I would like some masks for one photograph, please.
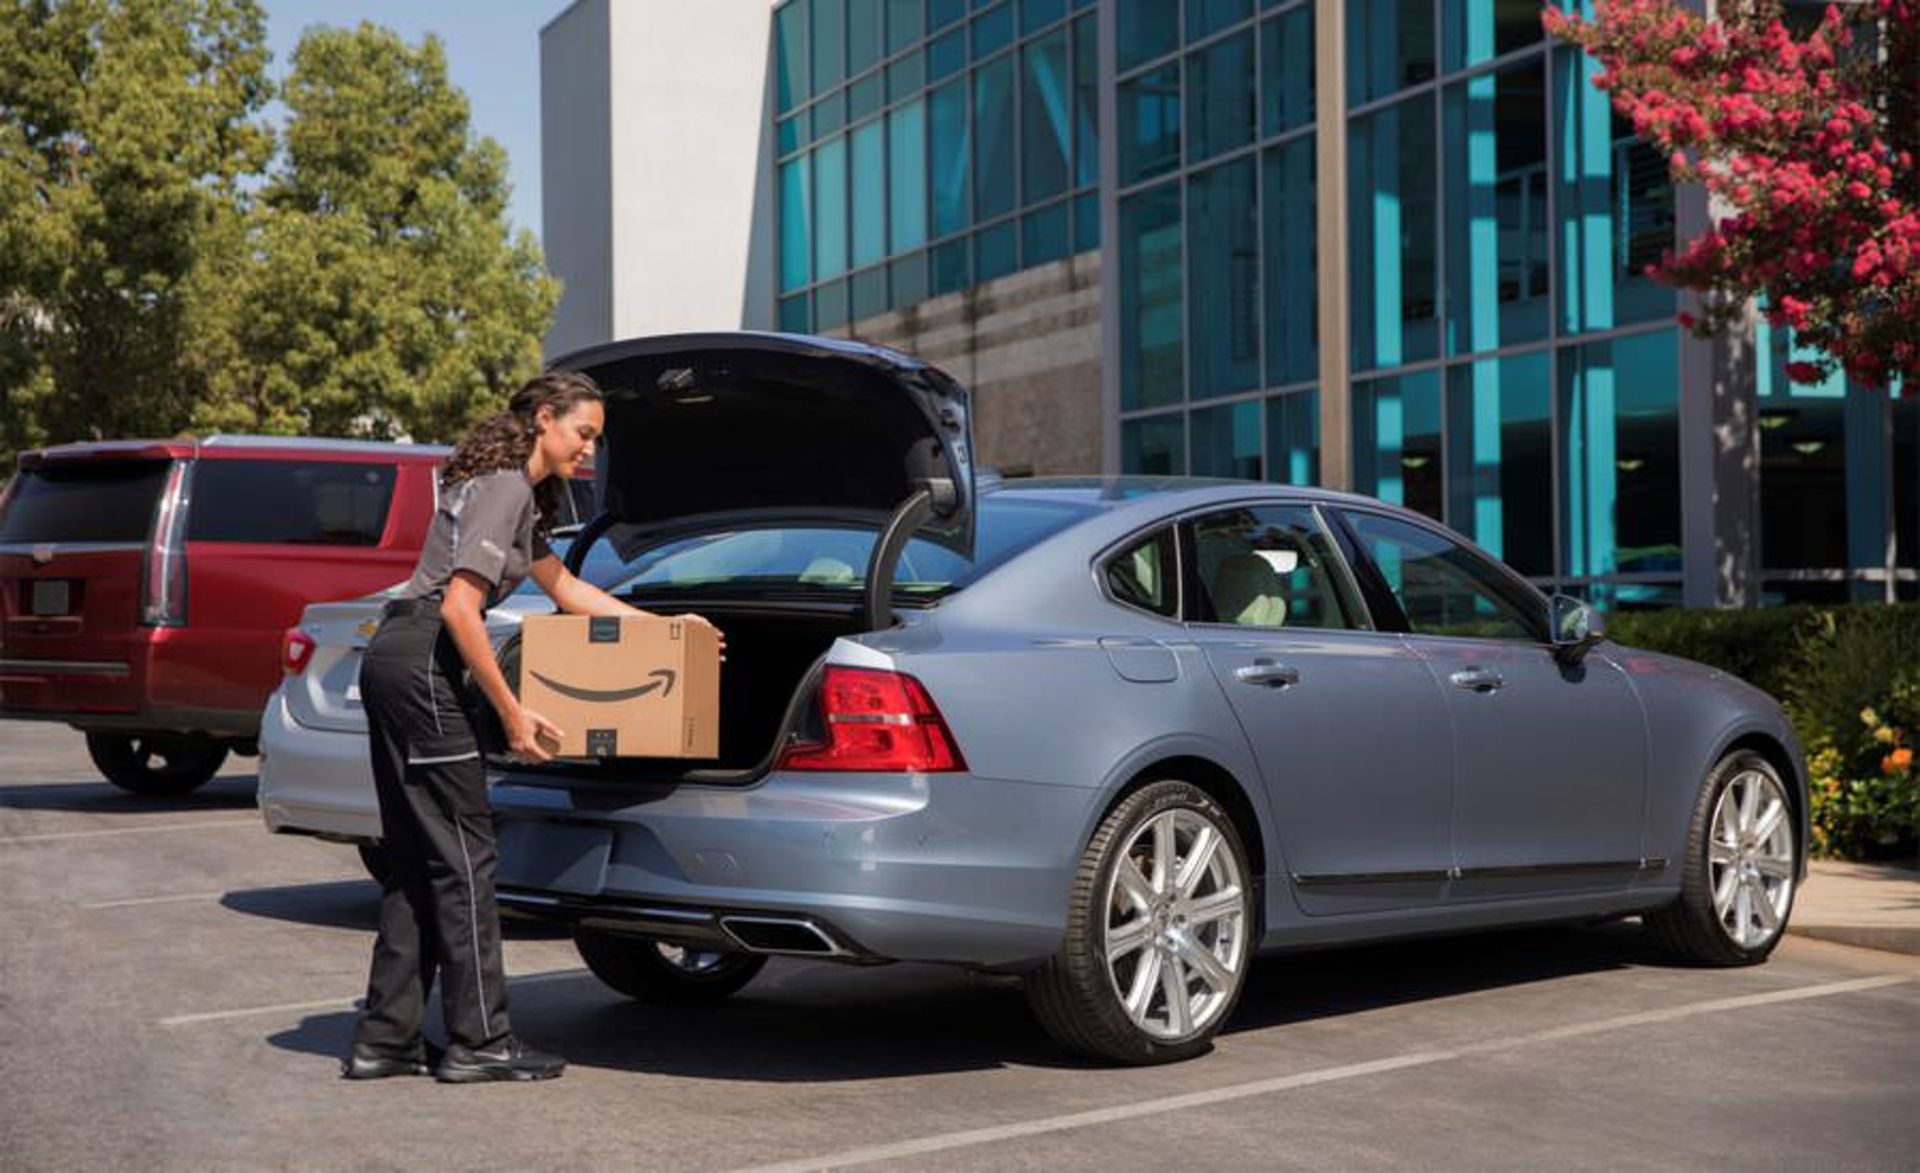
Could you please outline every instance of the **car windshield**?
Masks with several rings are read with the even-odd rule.
[[[768,527],[699,535],[647,550],[630,563],[614,591],[695,589],[710,591],[855,593],[864,588],[865,569],[877,534],[869,530],[823,527]],[[973,560],[920,538],[910,541],[901,556],[895,578],[896,595],[934,597],[957,590],[1007,559],[1093,512],[1094,507],[1081,503],[988,495],[980,503]]]
[[[601,542],[590,547],[584,564],[577,574],[581,579],[604,589],[610,589],[630,574],[629,567],[608,544]],[[552,553],[564,562],[573,541],[574,534],[555,532],[548,538]],[[541,593],[541,588],[530,575],[521,582],[514,592],[515,597]]]

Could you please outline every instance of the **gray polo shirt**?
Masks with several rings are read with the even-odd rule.
[[[470,478],[443,492],[413,576],[401,589],[398,598],[441,600],[454,572],[464,570],[478,575],[490,585],[486,606],[493,607],[513,592],[528,573],[532,563],[552,554],[547,542],[533,532],[537,512],[532,485],[523,470],[508,470]]]

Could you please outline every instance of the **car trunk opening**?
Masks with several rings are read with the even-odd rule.
[[[721,673],[719,758],[712,760],[621,758],[592,762],[570,760],[541,767],[517,767],[527,775],[563,775],[570,781],[604,779],[610,782],[748,782],[762,775],[775,761],[790,724],[805,722],[802,688],[811,682],[812,670],[836,638],[864,631],[861,608],[855,603],[778,607],[768,605],[677,600],[669,606],[635,597],[635,604],[664,615],[691,610],[710,619],[726,635],[726,660]],[[510,683],[518,689],[519,639],[517,634],[502,645],[499,659]],[[504,746],[490,708],[481,703],[489,728],[490,748],[498,753]]]

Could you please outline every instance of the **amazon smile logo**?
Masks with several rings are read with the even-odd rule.
[[[536,671],[531,673],[533,678],[560,695],[574,700],[597,703],[608,703],[634,699],[660,690],[661,697],[670,695],[677,675],[672,669],[660,669],[648,673],[655,678],[652,682],[629,688],[605,690],[580,688],[556,681]]]

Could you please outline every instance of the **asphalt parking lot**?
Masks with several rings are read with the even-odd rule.
[[[1265,960],[1214,1054],[1189,1064],[1148,1070],[1098,1069],[1062,1058],[1033,1024],[1013,982],[912,965],[863,970],[778,960],[744,993],[716,1009],[665,1011],[634,1006],[586,974],[567,940],[509,928],[514,1022],[529,1041],[573,1060],[565,1079],[543,1084],[453,1087],[415,1078],[356,1085],[336,1078],[367,964],[378,896],[347,847],[266,834],[253,807],[253,761],[237,759],[208,788],[180,800],[137,799],[97,780],[77,735],[63,728],[0,721],[0,1166],[10,1170],[487,1167],[732,1170],[745,1168],[1642,1169],[1920,1170],[1920,959],[1789,937],[1767,966],[1737,972],[1665,967],[1630,925],[1520,933]]]

